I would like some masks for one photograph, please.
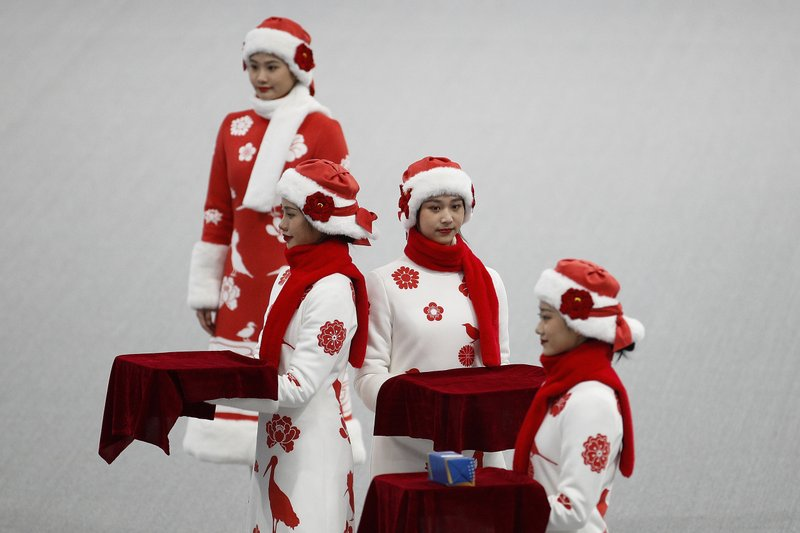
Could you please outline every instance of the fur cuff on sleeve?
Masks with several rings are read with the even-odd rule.
[[[194,309],[214,309],[218,308],[223,269],[229,246],[200,241],[193,246],[190,266],[188,296],[188,305]]]

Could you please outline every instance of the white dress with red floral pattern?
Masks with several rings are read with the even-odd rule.
[[[216,331],[209,344],[210,350],[231,350],[242,355],[256,357],[257,340],[262,328],[269,293],[279,268],[285,264],[284,244],[277,226],[282,219],[278,205],[270,212],[259,212],[242,206],[261,141],[270,121],[249,110],[229,114],[223,121],[218,133],[210,174],[204,212],[202,237],[193,250],[189,288],[189,305],[195,309],[216,309]],[[187,452],[203,460],[252,464],[256,414],[220,406],[215,420],[189,419],[183,446]],[[346,160],[349,153],[339,122],[319,112],[309,114],[301,125],[286,155],[285,170],[311,158],[325,158],[338,163]]]
[[[374,411],[380,387],[390,378],[416,369],[421,372],[482,366],[477,319],[461,272],[440,272],[423,268],[404,256],[369,273],[366,278],[370,302],[370,321],[369,340],[364,364],[356,373],[355,388],[367,407]],[[385,473],[424,471],[427,454],[432,450],[432,441],[405,437],[390,437],[374,436],[373,441],[371,471],[373,476]],[[508,310],[506,292],[500,276],[493,269],[489,269],[499,302],[499,339],[502,364],[509,363]],[[505,466],[502,453],[485,453],[483,461],[484,466]]]
[[[357,321],[351,281],[343,275],[335,274],[320,279],[306,295],[289,324],[284,336],[279,367],[277,412],[275,402],[263,401],[264,408],[258,408],[258,400],[251,401],[248,406],[272,412],[261,412],[258,421],[256,456],[252,474],[247,519],[243,530],[248,533],[256,530],[301,533],[341,533],[351,528],[354,515],[353,480],[353,459],[349,440],[340,405],[341,380],[347,365],[351,340],[357,328]],[[283,286],[276,283],[270,296],[270,305],[275,301]]]
[[[534,477],[544,488],[548,496],[551,510],[547,532],[572,531],[584,533],[602,533],[606,531],[604,517],[609,501],[609,496],[617,469],[623,434],[622,421],[617,400],[613,389],[596,381],[588,381],[576,385],[551,405],[535,437],[535,452],[531,455]]]

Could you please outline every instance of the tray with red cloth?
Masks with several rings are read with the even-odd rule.
[[[425,472],[378,475],[372,480],[365,501],[358,529],[358,533],[427,533],[444,532],[544,533],[548,524],[550,508],[546,493],[540,484],[526,475],[502,469],[489,467],[476,469],[475,486],[449,487],[429,481]]]
[[[134,439],[154,444],[169,454],[168,433],[181,415],[210,419],[214,418],[215,406],[205,401],[221,398],[246,398],[277,399],[277,369],[266,365],[262,361],[239,355],[230,351],[193,351],[118,355],[114,360],[109,379],[98,453],[110,465]]]
[[[431,372],[409,373],[393,377],[382,385],[377,400],[374,435],[385,436],[406,436],[433,440],[434,450],[451,450],[459,452],[468,449],[487,451],[500,451],[513,448],[518,431],[536,392],[545,379],[542,367],[520,364],[495,367],[465,368]]]

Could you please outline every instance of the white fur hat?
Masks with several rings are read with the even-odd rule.
[[[400,193],[398,218],[402,221],[405,228],[409,229],[415,226],[419,209],[423,202],[432,197],[443,195],[453,195],[462,197],[464,201],[464,224],[469,220],[475,205],[474,187],[470,178],[461,168],[459,164],[443,157],[428,156],[410,165],[404,173],[400,187]]]
[[[373,239],[372,222],[378,218],[375,214],[359,206],[356,200],[356,195],[359,190],[359,185],[349,171],[340,165],[324,159],[311,159],[301,163],[295,167],[285,170],[277,184],[277,194],[299,207],[311,225],[323,233],[329,235],[342,235],[355,239],[355,244],[368,244],[368,239]]]
[[[287,64],[290,70],[301,84],[307,87],[311,87],[313,80],[313,71],[314,65],[313,52],[310,47],[311,37],[299,24],[287,18],[271,17],[266,19],[257,27],[246,34],[243,46],[243,60],[246,66],[247,61],[252,54],[262,52],[271,54],[278,57]]]
[[[622,307],[616,298],[621,286],[614,277],[600,266],[588,261],[576,259],[561,259],[555,269],[544,270],[534,288],[534,293],[537,298],[558,310],[569,327],[583,336],[600,340],[613,345],[615,352],[627,348],[644,338],[645,328],[640,322],[623,314]]]

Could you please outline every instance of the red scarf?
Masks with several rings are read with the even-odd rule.
[[[474,254],[461,237],[457,234],[455,245],[442,245],[425,237],[414,228],[408,231],[408,240],[404,251],[407,257],[422,267],[441,272],[463,272],[469,296],[477,317],[482,361],[485,366],[500,366],[499,327],[499,304],[491,276],[484,265]]]
[[[321,279],[332,274],[339,273],[349,277],[354,284],[356,312],[358,328],[351,341],[349,359],[350,364],[357,368],[362,366],[366,350],[369,314],[368,300],[365,281],[362,274],[353,263],[349,253],[348,244],[338,239],[330,239],[317,244],[301,245],[286,249],[285,254],[290,269],[290,276],[269,311],[263,331],[259,356],[267,365],[278,367],[284,334],[291,320],[299,306],[308,288]]]
[[[540,358],[546,373],[546,380],[535,396],[524,420],[516,441],[513,465],[514,470],[521,473],[528,473],[529,460],[535,437],[551,403],[579,383],[586,381],[597,381],[611,387],[616,393],[619,400],[623,423],[623,442],[619,467],[622,474],[626,477],[631,477],[634,465],[634,450],[633,427],[630,407],[626,390],[615,371],[611,367],[612,345],[591,338],[576,348],[558,356],[544,356]]]

